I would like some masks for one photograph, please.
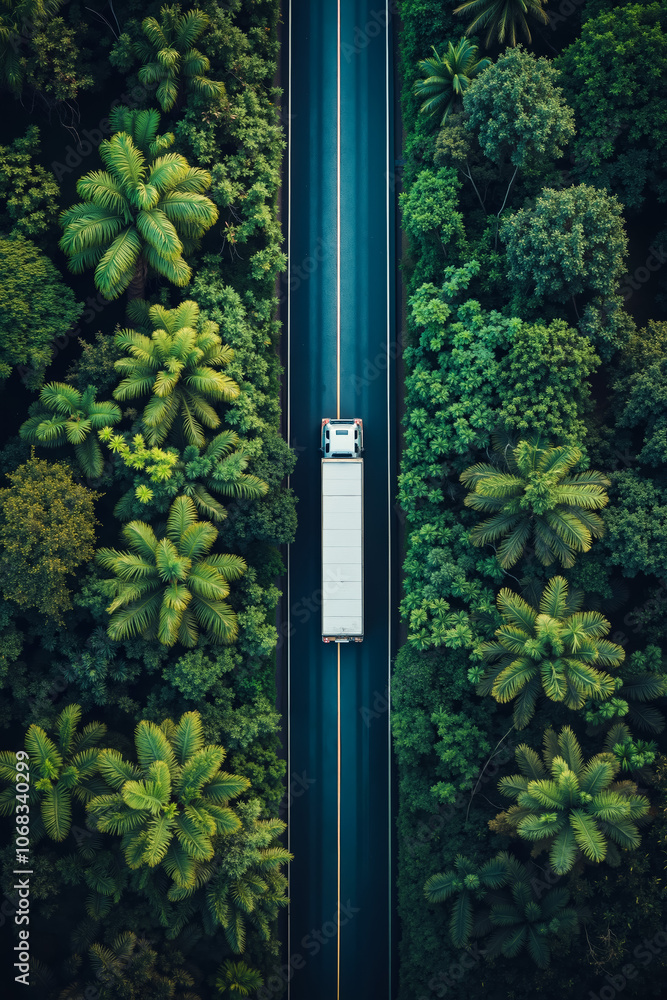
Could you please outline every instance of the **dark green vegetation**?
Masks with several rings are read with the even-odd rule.
[[[408,247],[402,263],[407,289],[405,442],[398,488],[407,526],[402,611],[407,633],[394,668],[392,722],[399,777],[400,1000],[453,996],[484,1000],[664,994],[665,948],[646,949],[667,923],[665,864],[667,637],[664,612],[667,512],[665,461],[666,230],[667,174],[665,163],[667,4],[479,1],[460,5],[404,0],[400,35],[405,156],[401,204]],[[481,16],[468,41],[492,65],[457,77],[450,65],[475,17]],[[441,62],[439,86],[423,81],[433,48]]]
[[[279,547],[295,534],[295,500],[283,484],[295,458],[281,437],[275,282],[285,262],[276,210],[283,142],[276,87],[278,2],[209,1],[180,7],[124,1],[87,7],[50,0],[10,0],[0,16],[0,78],[5,110],[0,139],[0,376],[8,414],[0,466],[8,477],[0,490],[0,718],[4,727],[0,805],[8,846],[3,853],[3,891],[14,904],[15,819],[16,751],[30,764],[31,981],[44,998],[202,998],[244,995],[259,988],[279,959],[278,915],[286,901],[284,824],[279,815],[284,771],[275,706],[276,580],[283,570]]]

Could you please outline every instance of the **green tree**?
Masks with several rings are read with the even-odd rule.
[[[614,782],[621,765],[612,753],[602,752],[585,763],[578,740],[570,727],[564,726],[558,736],[551,728],[545,732],[543,760],[527,744],[521,744],[514,753],[521,772],[501,779],[498,786],[502,794],[517,802],[489,823],[490,828],[502,832],[514,832],[535,845],[533,854],[548,848],[551,867],[556,874],[566,874],[582,857],[596,864],[607,859],[610,864],[619,864],[621,859],[618,847],[627,850],[635,849],[641,841],[636,825],[649,813],[649,800],[637,792],[637,785],[631,781]]]
[[[237,955],[245,951],[248,925],[254,929],[261,940],[268,940],[280,909],[289,903],[286,895],[287,881],[281,870],[282,866],[292,859],[292,855],[277,842],[287,825],[278,818],[264,820],[259,818],[262,805],[257,798],[250,802],[239,804],[237,811],[243,826],[224,840],[225,851],[220,851],[216,859],[217,865],[204,887],[195,891],[186,888],[170,890],[170,897],[175,900],[190,898],[191,905],[201,911],[205,930],[212,934],[221,925],[228,945]],[[169,936],[176,936],[180,929],[179,922],[170,929]],[[183,926],[188,917],[185,909],[181,918]]]
[[[209,256],[193,281],[192,294],[207,318],[219,323],[222,336],[235,352],[227,373],[239,384],[242,392],[225,411],[225,423],[247,441],[246,452],[252,461],[254,473],[269,484],[271,492],[262,504],[249,504],[253,538],[286,538],[295,528],[294,496],[282,484],[293,469],[296,457],[281,435],[279,392],[281,373],[278,357],[274,348],[279,334],[279,328],[275,321],[275,303],[272,297],[259,302],[254,293],[252,299],[241,294],[228,284],[219,267],[219,258]],[[240,531],[244,525],[244,516],[237,506],[234,524]],[[256,523],[261,514],[265,525]],[[275,518],[272,512],[276,507],[280,507]]]
[[[455,170],[442,167],[437,173],[427,170],[421,171],[409,190],[399,195],[399,206],[403,214],[402,223],[405,232],[409,235],[416,263],[416,282],[434,280],[440,277],[445,263],[451,263],[452,256],[456,256],[465,237],[462,214],[458,209],[458,191],[461,185]]]
[[[79,338],[81,353],[79,357],[69,368],[64,380],[82,392],[91,384],[95,385],[100,393],[110,394],[117,384],[118,378],[114,363],[122,356],[122,352],[115,344],[113,337],[98,330],[92,342]]]
[[[57,447],[66,443],[72,444],[83,474],[92,478],[98,478],[102,475],[104,462],[101,450],[94,431],[118,423],[122,416],[120,408],[113,402],[97,402],[95,398],[97,390],[90,384],[84,392],[60,382],[51,382],[44,386],[40,394],[40,400],[30,407],[31,417],[20,427],[20,436],[30,444],[48,447]]]
[[[184,966],[184,958],[180,952],[158,953],[146,938],[138,937],[134,931],[123,931],[106,945],[96,942],[88,950],[90,972],[85,980],[75,980],[59,993],[58,1000],[84,1000],[94,994],[100,1000],[187,1000],[200,1000],[199,995],[191,990],[195,980]]]
[[[474,921],[474,902],[483,900],[491,889],[497,889],[507,884],[510,874],[508,866],[509,854],[503,852],[481,865],[460,854],[456,856],[453,869],[429,877],[424,886],[424,893],[428,901],[434,903],[444,902],[455,896],[449,926],[452,942],[456,948],[464,947],[469,941]]]
[[[203,448],[205,441],[202,425],[213,430],[221,424],[220,418],[211,403],[236,399],[240,392],[238,384],[218,369],[228,365],[234,355],[232,349],[222,343],[217,324],[200,316],[197,302],[187,300],[171,311],[158,304],[145,308],[133,305],[130,315],[135,318],[145,312],[152,329],[150,337],[131,329],[122,330],[114,336],[116,344],[132,356],[116,361],[115,368],[126,376],[112,393],[116,399],[124,401],[152,393],[152,397],[143,410],[142,421],[147,430],[148,443],[152,445],[164,443],[176,419],[187,442]]]
[[[568,101],[576,112],[577,134],[572,156],[572,175],[583,183],[615,192],[626,207],[640,209],[649,190],[663,202],[667,198],[667,176],[664,165],[667,142],[667,36],[662,3],[649,2],[620,4],[585,20],[579,36],[555,61]]]
[[[580,612],[582,598],[575,599],[569,594],[567,580],[557,575],[550,579],[543,592],[538,611],[509,589],[502,589],[497,596],[497,606],[504,623],[495,632],[496,640],[484,643],[480,650],[488,668],[477,689],[479,694],[491,694],[500,704],[514,700],[514,723],[517,729],[524,729],[534,714],[537,699],[542,692],[551,700],[574,710],[581,709],[588,698],[608,698],[616,689],[615,679],[600,667],[618,667],[624,659],[624,649],[604,638],[611,625],[598,611]]]
[[[33,456],[8,476],[12,485],[0,491],[0,588],[7,599],[14,600],[22,608],[36,607],[40,612],[58,622],[62,622],[62,614],[71,607],[70,591],[67,586],[67,576],[93,558],[95,538],[94,502],[99,495],[73,481],[71,470],[62,463],[48,463]]]
[[[634,577],[638,574],[651,574],[663,579],[667,571],[667,490],[658,485],[650,478],[642,476],[632,468],[613,473],[609,508],[605,513],[605,546],[610,564],[619,565],[624,576]]]
[[[202,865],[214,858],[216,837],[231,834],[240,827],[240,820],[227,803],[249,787],[248,779],[220,770],[227,753],[222,746],[204,743],[202,722],[198,712],[186,712],[176,724],[169,718],[159,726],[147,720],[140,721],[135,732],[137,764],[125,760],[119,751],[106,749],[100,753],[98,764],[100,773],[112,790],[110,794],[97,795],[86,805],[97,830],[119,835],[127,864],[131,868],[161,866],[171,879],[174,888],[191,890],[197,885]]]
[[[604,487],[611,483],[600,471],[570,472],[581,460],[581,451],[573,446],[551,447],[538,436],[503,451],[509,472],[487,463],[480,463],[466,469],[460,476],[461,482],[472,491],[463,499],[466,507],[493,514],[470,531],[470,541],[479,546],[503,539],[497,550],[497,558],[503,568],[509,568],[519,560],[532,534],[536,556],[543,565],[551,565],[557,558],[565,569],[574,566],[576,553],[589,551],[593,540],[604,533],[603,521],[594,511],[605,506],[609,499]]]
[[[77,112],[71,110],[71,103],[77,101],[81,91],[92,88],[95,82],[92,72],[93,67],[88,60],[91,54],[90,50],[80,49],[77,43],[80,26],[68,27],[63,18],[58,17],[50,20],[41,26],[39,31],[31,35],[28,55],[22,62],[25,68],[24,86],[36,92],[49,109],[58,105],[60,111],[70,111],[72,124],[78,121]]]
[[[476,300],[464,297],[471,278],[479,272],[479,263],[472,261],[461,268],[446,268],[444,282],[439,288],[429,282],[418,288],[408,301],[408,315],[416,331],[415,342],[407,347],[404,354],[409,373],[406,378],[405,453],[399,483],[399,499],[404,510],[414,518],[426,499],[435,504],[444,502],[448,486],[442,480],[452,467],[462,469],[470,450],[489,447],[499,404],[497,388],[501,370],[498,357],[507,352],[521,326],[520,320],[482,309]]]
[[[58,716],[54,725],[55,739],[51,739],[40,726],[33,724],[28,728],[25,739],[25,750],[29,767],[30,792],[25,795],[29,805],[17,813],[17,757],[15,751],[0,751],[0,778],[11,786],[0,792],[0,815],[16,815],[17,823],[24,822],[30,825],[31,837],[38,839],[44,831],[50,839],[60,842],[66,838],[71,829],[73,800],[85,803],[104,790],[104,784],[97,776],[98,768],[99,744],[106,732],[106,725],[98,722],[89,723],[82,731],[77,731],[82,712],[80,705],[72,704],[65,707]]]
[[[224,99],[226,95],[224,83],[210,80],[205,74],[210,70],[209,60],[193,45],[210,26],[210,19],[204,12],[196,8],[182,13],[179,4],[160,7],[161,22],[153,17],[144,18],[141,26],[144,38],[139,37],[134,40],[127,34],[121,35],[112,52],[112,62],[125,71],[130,68],[133,56],[144,62],[138,73],[140,82],[149,87],[155,88],[156,97],[163,111],[170,111],[175,105],[178,94],[178,78],[181,74],[188,90],[205,98],[211,102]]]
[[[500,232],[501,240],[505,243],[508,277],[513,286],[515,303],[520,304],[524,298],[530,298],[528,305],[540,306],[546,302],[564,302],[583,294],[589,302],[596,296],[604,300],[614,295],[624,270],[627,243],[621,205],[617,198],[604,191],[581,185],[563,190],[544,189],[536,201],[534,208],[524,208],[503,220]]]
[[[227,510],[208,490],[227,497],[258,498],[267,494],[269,487],[262,479],[244,471],[249,463],[239,436],[233,431],[226,430],[215,436],[203,450],[194,445],[187,446],[181,454],[175,449],[146,448],[141,435],[136,435],[130,446],[123,436],[102,431],[100,436],[115,454],[119,454],[128,468],[137,470],[133,488],[123,495],[113,511],[122,520],[131,519],[142,507],[162,512],[177,493],[188,496],[193,500],[199,514],[219,524],[227,518]]]
[[[0,15],[0,69],[5,85],[15,94],[20,94],[23,84],[25,65],[21,50],[21,42],[30,38],[31,28],[43,26],[56,14],[62,4],[62,0],[7,0]]]
[[[74,295],[51,262],[33,242],[18,234],[10,239],[0,239],[0,294],[3,305],[0,311],[0,379],[8,378],[13,367],[17,366],[28,387],[34,389],[40,386],[45,369],[51,360],[54,345],[60,337],[66,338],[85,307],[76,302]]]
[[[217,221],[218,209],[204,193],[210,186],[211,176],[207,171],[191,167],[183,156],[177,153],[158,155],[174,143],[174,135],[158,136],[160,116],[156,110],[132,112],[123,108],[112,111],[111,126],[124,125],[98,147],[106,170],[89,172],[77,182],[77,192],[84,200],[60,214],[64,232],[59,245],[69,258],[69,267],[77,275],[94,265],[96,286],[107,299],[116,299],[132,285],[131,292],[141,298],[149,268],[180,287],[189,282],[193,272],[183,257],[197,248],[200,237]]]
[[[111,616],[108,633],[115,640],[141,635],[145,639],[156,639],[165,646],[173,646],[177,641],[188,647],[196,645],[201,625],[215,642],[225,643],[236,639],[238,628],[236,614],[225,600],[229,593],[229,581],[238,579],[246,570],[246,562],[240,556],[224,554],[209,555],[219,533],[210,522],[197,520],[194,502],[188,497],[177,497],[171,505],[164,536],[159,538],[147,523],[133,520],[123,527],[122,533],[133,552],[125,552],[104,548],[97,551],[96,559],[105,568],[115,573],[115,597],[108,609]]]
[[[558,82],[558,75],[550,61],[543,57],[537,58],[520,46],[503,53],[493,65],[470,84],[463,97],[467,128],[474,132],[485,155],[503,171],[515,166],[498,215],[502,213],[513,182],[519,169],[540,167],[545,161],[558,159],[574,133],[574,114],[566,102]]]
[[[662,733],[665,728],[665,717],[659,709],[645,703],[662,698],[667,694],[667,675],[664,671],[661,648],[654,645],[648,645],[644,651],[635,650],[629,657],[619,672],[622,684],[615,697],[601,701],[594,699],[586,706],[585,719],[595,727],[606,727],[612,722],[619,725],[615,720],[622,719],[635,728],[654,734]],[[625,618],[626,624],[634,624],[638,617],[632,613]]]
[[[582,449],[587,435],[586,419],[591,411],[589,376],[595,372],[601,362],[590,341],[562,320],[555,320],[550,323],[522,324],[515,332],[509,351],[499,363],[498,388],[500,400],[499,422],[508,430],[522,433],[537,432],[558,443],[573,444]]]
[[[472,933],[475,937],[485,936],[484,953],[488,959],[501,955],[515,959],[525,948],[538,968],[547,968],[551,959],[551,946],[555,938],[569,939],[579,926],[579,916],[575,908],[569,905],[570,891],[564,887],[550,889],[545,892],[534,885],[536,868],[526,865],[509,855],[508,866],[510,877],[509,884],[505,890],[498,892],[491,891],[486,898],[488,909],[477,916]]]
[[[516,46],[517,27],[521,29],[528,43],[532,41],[527,14],[544,24],[548,24],[548,16],[543,8],[547,0],[464,0],[466,1],[454,10],[455,14],[473,14],[473,20],[465,31],[467,35],[475,34],[478,30],[488,28],[485,44],[488,48],[495,33],[498,42],[502,44],[507,40],[511,46]]]
[[[413,89],[416,95],[424,99],[420,109],[422,113],[432,116],[442,111],[441,125],[445,124],[449,112],[461,104],[463,94],[476,76],[491,65],[492,61],[487,58],[477,59],[478,48],[462,37],[455,47],[450,41],[441,57],[435,47],[432,47],[434,55],[419,62],[419,67],[424,79],[415,81]]]
[[[263,987],[264,981],[260,973],[243,962],[235,962],[228,960],[219,968],[216,980],[216,989],[223,994],[228,993],[230,997],[239,996],[249,996]]]
[[[667,350],[667,322],[650,320],[644,329],[632,332],[624,349],[618,358],[613,386],[615,398],[613,406],[618,427],[639,428],[642,436],[642,446],[637,455],[639,461],[660,470],[667,462],[667,367],[664,361]]]
[[[52,172],[45,169],[41,164],[34,161],[40,152],[40,134],[37,126],[32,125],[27,128],[25,136],[18,136],[9,146],[0,146],[0,200],[5,203],[3,215],[0,219],[0,225],[14,234],[19,233],[27,237],[36,236],[46,231],[57,214],[60,189]]]

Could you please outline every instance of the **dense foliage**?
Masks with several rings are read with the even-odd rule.
[[[402,263],[407,289],[404,440],[398,490],[406,527],[401,612],[407,629],[392,678],[392,730],[398,769],[398,905],[401,924],[399,998],[464,997],[468,1000],[599,995],[606,982],[630,995],[660,996],[665,959],[639,960],[642,944],[663,929],[665,898],[661,772],[665,724],[660,705],[667,691],[663,605],[667,487],[665,479],[664,323],[659,268],[661,234],[649,210],[642,217],[643,230],[625,228],[629,215],[662,190],[667,174],[660,156],[667,108],[659,72],[664,4],[628,5],[592,0],[561,15],[557,6],[478,2],[460,5],[453,17],[443,5],[404,0],[399,44],[405,133],[402,209],[407,245]],[[433,48],[443,56],[459,43],[461,26],[490,64],[468,81],[446,116],[419,114],[426,60]],[[628,295],[627,260],[642,262],[646,237],[655,251],[642,271],[643,296]],[[653,51],[651,100],[643,104],[639,52]],[[432,97],[456,94],[446,68]],[[535,54],[518,44],[529,29]]]
[[[17,233],[8,239],[0,240],[0,283],[3,305],[0,321],[0,377],[6,378],[15,366],[31,388],[38,387],[59,338],[65,337],[83,310],[83,305],[77,303],[73,291],[63,281],[57,269],[36,244]]]
[[[121,0],[100,13],[74,4],[12,0],[0,16],[0,58],[4,99],[21,112],[4,117],[0,137],[0,280],[4,309],[0,333],[0,371],[13,405],[0,460],[8,483],[0,492],[0,678],[4,740],[0,777],[15,784],[15,747],[23,747],[34,780],[31,789],[31,981],[43,997],[171,997],[183,1000],[258,989],[279,959],[278,914],[286,902],[284,824],[279,816],[284,774],[276,699],[276,582],[283,570],[279,547],[295,535],[295,500],[283,484],[295,458],[280,433],[280,376],[275,281],[285,262],[276,207],[283,145],[276,86],[278,2],[166,6]],[[3,823],[16,823],[15,794],[7,787],[0,796]],[[7,852],[2,855],[4,891],[13,900],[14,865]]]

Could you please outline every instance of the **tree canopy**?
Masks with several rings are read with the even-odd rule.
[[[480,651],[488,667],[478,687],[479,694],[490,694],[501,703],[514,700],[514,722],[517,729],[525,728],[534,712],[538,696],[543,693],[553,701],[562,703],[572,710],[581,709],[587,700],[594,697],[602,700],[612,695],[616,688],[614,677],[601,668],[619,666],[625,656],[623,648],[605,639],[611,624],[598,612],[581,610],[581,599],[569,594],[567,581],[563,577],[553,576],[543,591],[538,610],[532,607],[518,595],[507,589],[502,589],[497,596],[497,607],[504,624],[495,631],[495,640],[481,645]]]
[[[510,46],[517,46],[517,32],[519,28],[529,44],[532,40],[527,14],[533,19],[544,24],[548,24],[548,16],[543,8],[547,0],[467,0],[455,9],[453,13],[472,15],[473,19],[466,30],[468,36],[482,29],[487,29],[485,43],[488,47],[495,33],[498,42],[502,44],[507,41]]]
[[[74,481],[69,467],[61,463],[49,463],[33,456],[8,476],[12,485],[0,491],[0,585],[5,597],[14,600],[22,608],[34,607],[49,617],[61,622],[63,612],[72,606],[66,578],[81,565],[91,560],[94,552],[96,522],[94,504],[99,495]]]
[[[226,554],[209,554],[219,533],[209,521],[198,522],[194,501],[181,495],[171,505],[164,535],[158,536],[149,524],[134,520],[123,526],[122,532],[132,551],[126,552],[105,548],[98,550],[96,557],[100,564],[115,573],[115,597],[109,607],[110,614],[109,635],[116,640],[137,635],[172,646],[179,642],[186,646],[196,646],[200,625],[216,642],[229,642],[236,638],[238,627],[236,614],[225,600],[229,593],[229,580],[236,580],[246,571],[246,561],[239,556]]]
[[[70,270],[78,274],[94,266],[96,285],[107,299],[117,298],[133,283],[137,295],[141,296],[149,268],[180,287],[187,284],[193,272],[184,257],[198,246],[199,239],[216,221],[219,210],[205,194],[211,183],[210,172],[191,166],[179,152],[162,155],[174,142],[174,134],[158,135],[160,115],[153,109],[138,112],[119,106],[113,110],[111,118],[114,134],[99,144],[99,153],[106,169],[89,172],[77,181],[77,192],[83,200],[60,214],[63,231],[59,246],[68,255]]]
[[[204,428],[216,429],[222,421],[212,404],[235,399],[241,393],[238,384],[220,369],[228,366],[233,357],[233,350],[222,343],[216,323],[201,316],[196,302],[188,299],[171,311],[158,304],[151,305],[136,299],[129,309],[131,318],[141,321],[148,334],[131,329],[120,330],[115,337],[115,343],[129,354],[115,363],[116,370],[125,376],[114,391],[114,397],[122,401],[152,394],[143,411],[141,419],[147,431],[149,445],[163,444],[175,423],[188,443],[203,447],[205,443]]]
[[[516,750],[516,757],[521,773],[502,778],[499,783],[499,791],[516,802],[490,822],[493,829],[516,830],[519,836],[535,845],[535,851],[547,847],[552,868],[556,874],[568,873],[582,856],[595,863],[601,862],[608,856],[620,863],[619,847],[632,850],[641,843],[637,825],[648,813],[649,803],[646,797],[637,793],[636,783],[629,781],[614,781],[622,765],[611,753],[603,752],[585,761],[579,741],[570,727],[564,726],[558,735],[551,729],[545,733],[543,761],[532,748],[522,743]]]
[[[515,332],[509,351],[499,364],[500,420],[508,430],[522,433],[539,432],[559,444],[573,443],[581,448],[587,436],[586,417],[591,410],[589,377],[597,370],[600,360],[589,339],[560,319],[547,323],[522,323]]]
[[[38,387],[59,338],[67,338],[71,329],[83,311],[83,305],[76,302],[74,294],[46,255],[31,241],[18,234],[9,239],[0,239],[0,295],[2,302],[0,313],[0,379],[9,377],[14,366],[20,366],[27,385],[32,388]]]
[[[491,64],[491,60],[487,58],[477,59],[478,48],[462,37],[455,47],[451,41],[441,55],[433,46],[433,56],[420,61],[418,65],[424,79],[415,81],[413,93],[424,99],[420,111],[431,116],[442,111],[441,125],[445,124],[450,111],[461,104],[462,97],[472,80]]]
[[[464,470],[459,479],[471,490],[464,499],[464,505],[492,515],[472,530],[470,537],[474,545],[491,544],[502,538],[496,554],[502,568],[509,568],[518,561],[532,536],[537,560],[548,566],[558,560],[564,568],[574,566],[576,552],[588,552],[594,539],[603,535],[604,525],[596,511],[606,505],[609,499],[605,489],[610,480],[598,471],[572,472],[582,458],[580,450],[570,445],[553,447],[536,436],[504,451],[508,472],[488,463],[479,463]]]
[[[521,168],[546,158],[557,159],[575,132],[573,112],[565,100],[557,72],[550,61],[543,57],[537,58],[520,46],[503,52],[494,64],[474,79],[463,95],[463,103],[469,129],[474,131],[486,156],[496,164],[510,163]]]
[[[586,184],[609,189],[628,207],[639,208],[650,190],[662,201],[667,200],[667,175],[664,164],[667,145],[667,39],[663,5],[657,2],[620,4],[585,21],[580,36],[555,61],[568,102],[576,112],[577,134],[574,146],[573,174]]]
[[[0,146],[0,202],[5,201],[5,210],[1,218],[3,227],[10,228],[12,232],[33,237],[47,230],[57,216],[60,189],[52,172],[36,161],[41,147],[39,127],[32,125],[27,128],[25,136],[16,138],[9,146]]]
[[[579,185],[562,190],[545,188],[536,200],[534,208],[524,208],[506,218],[501,225],[500,237],[506,243],[508,276],[514,290],[514,301],[517,306],[523,296],[531,297],[537,307],[547,301],[565,302],[574,296],[583,295],[586,301],[613,296],[625,268],[627,241],[621,203],[613,194],[585,185]]]

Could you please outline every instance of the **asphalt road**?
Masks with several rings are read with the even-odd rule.
[[[384,3],[356,0],[291,0],[283,10],[283,82],[289,141],[283,197],[283,220],[288,239],[290,293],[285,304],[288,436],[300,459],[290,482],[299,499],[299,528],[288,558],[288,762],[290,779],[289,846],[296,858],[290,867],[289,938],[289,1000],[390,999],[392,974],[391,766],[387,694],[397,598],[392,571],[394,540],[394,343],[394,195],[388,179],[393,175],[391,40],[391,21]],[[321,641],[320,580],[320,471],[319,433],[322,416],[363,418],[365,453],[365,642],[328,646]],[[338,777],[338,653],[340,648],[340,789]],[[340,791],[340,856],[338,849],[338,808]]]

